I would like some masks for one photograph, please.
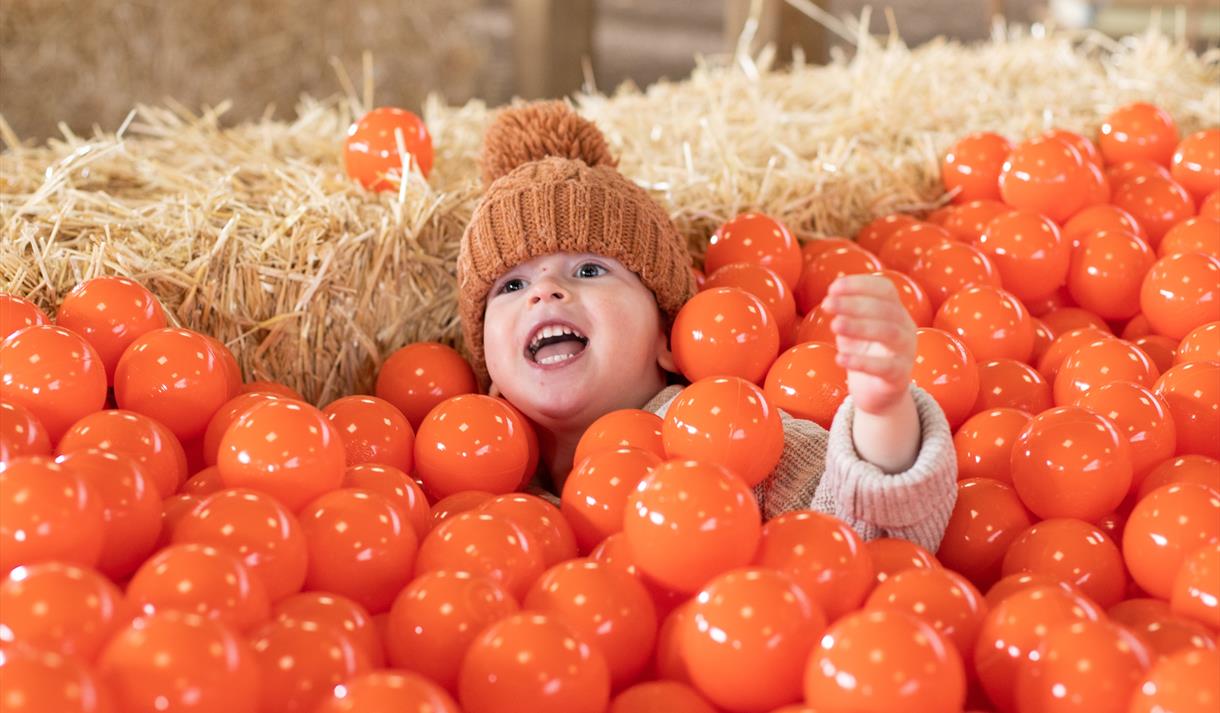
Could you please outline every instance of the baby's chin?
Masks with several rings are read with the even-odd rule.
[[[553,427],[559,425],[586,420],[591,413],[596,413],[601,408],[599,394],[604,394],[609,385],[598,385],[586,382],[580,383],[559,383],[559,380],[547,380],[540,384],[531,384],[516,394],[517,398],[509,398],[513,403],[535,422]]]

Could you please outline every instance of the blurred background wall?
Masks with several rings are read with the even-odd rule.
[[[590,71],[602,92],[630,80],[642,87],[660,78],[681,79],[691,72],[696,54],[715,55],[731,51],[752,0],[3,0],[0,4],[0,113],[22,140],[58,135],[60,122],[80,134],[95,126],[114,131],[134,104],[175,100],[192,110],[230,100],[227,123],[268,115],[288,117],[302,92],[324,97],[342,90],[335,62],[346,68],[359,90],[362,52],[372,53],[376,103],[416,108],[434,90],[453,103],[477,97],[497,105],[515,96],[557,96],[576,90]],[[1220,4],[1215,0],[1181,0],[1175,3],[1128,0],[890,0],[873,11],[870,32],[888,33],[887,7],[902,37],[913,45],[938,36],[965,41],[987,38],[996,15],[1020,24],[1048,19],[1074,26],[1096,26],[1116,34],[1137,31],[1148,24],[1150,6],[1186,6],[1186,12],[1166,12],[1164,26],[1184,32],[1198,42],[1213,42],[1220,29]],[[798,7],[815,5],[833,16],[860,16],[866,0],[754,0],[762,10],[760,40],[804,47],[811,60],[824,60],[833,46],[850,50],[850,45],[808,18]]]

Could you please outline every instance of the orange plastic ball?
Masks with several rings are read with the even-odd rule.
[[[183,516],[174,527],[171,538],[174,543],[208,545],[237,556],[251,573],[261,581],[269,599],[274,602],[300,591],[305,580],[308,557],[305,538],[297,518],[275,499],[263,493],[245,489],[226,489],[209,496]]]
[[[904,539],[889,537],[880,537],[865,542],[865,548],[873,565],[876,583],[885,582],[893,576],[909,569],[933,569],[942,568],[936,557],[919,545]]]
[[[99,572],[119,582],[131,575],[153,551],[161,530],[161,498],[139,463],[131,456],[95,449],[76,450],[55,459],[57,463],[75,472],[100,498],[105,523],[102,547],[96,566]]]
[[[1158,369],[1144,351],[1126,341],[1109,337],[1102,337],[1081,346],[1072,352],[1063,362],[1055,376],[1053,386],[1055,403],[1059,405],[1074,405],[1090,391],[1117,380],[1127,381],[1147,387],[1152,387],[1160,375]]]
[[[820,305],[804,316],[798,325],[796,335],[796,344],[812,342],[822,342],[833,345],[836,343],[836,335],[831,325],[834,316]]]
[[[114,394],[119,407],[146,415],[163,423],[180,439],[185,441],[203,436],[212,415],[239,390],[224,362],[223,354],[203,335],[183,329],[165,328],[150,331],[137,338],[123,353],[114,372]]]
[[[1039,212],[1060,224],[1083,207],[1089,194],[1092,179],[1079,152],[1070,144],[1053,137],[1039,137],[1018,144],[1004,162],[998,181],[1003,202],[1017,209]]]
[[[241,393],[261,392],[274,394],[281,397],[304,401],[304,397],[297,391],[290,387],[280,383],[266,380],[256,380],[246,382],[241,385]]]
[[[363,674],[351,679],[334,689],[330,697],[324,700],[314,713],[461,713],[452,696],[427,678],[413,673],[391,670],[382,670]]]
[[[1169,656],[1181,651],[1193,649],[1216,649],[1216,635],[1204,625],[1172,612],[1170,604],[1162,600],[1149,598],[1126,599],[1106,611],[1111,621],[1124,626],[1142,638],[1157,657]]]
[[[475,510],[507,518],[524,531],[528,539],[539,547],[545,567],[577,557],[577,545],[572,528],[556,506],[538,496],[524,493],[511,493],[493,497],[477,506]]]
[[[771,269],[791,288],[795,287],[802,269],[802,261],[800,247],[788,228],[779,220],[763,214],[745,213],[737,216],[721,225],[710,239],[704,262],[704,271],[709,277],[723,266],[739,262],[752,263]]]
[[[1127,704],[1152,661],[1152,655],[1142,641],[1124,627],[1107,621],[1078,621],[1049,628],[1035,655],[1019,669],[1017,678],[1016,699],[1018,710],[1051,713],[1066,713],[1085,710],[1101,713],[1128,713]]]
[[[623,409],[610,412],[598,418],[585,431],[577,445],[572,462],[578,465],[587,457],[599,451],[614,450],[630,447],[648,451],[660,457],[664,457],[664,448],[662,438],[662,419],[654,413],[638,409]]]
[[[1031,517],[1012,487],[1003,482],[989,478],[973,478],[959,482],[956,502],[936,556],[944,566],[962,574],[982,590],[990,588],[1000,577],[1003,558],[1011,542],[1032,524]]]
[[[51,455],[52,451],[49,433],[29,409],[16,403],[0,401],[0,461],[5,461],[21,456],[41,455],[46,456]]]
[[[128,602],[141,614],[148,615],[163,611],[178,611],[220,621],[238,631],[245,631],[269,619],[269,603],[265,587],[236,556],[207,545],[180,544],[166,547],[145,562],[132,577],[127,589]]]
[[[1130,213],[1113,205],[1105,204],[1088,207],[1078,212],[1062,226],[1062,236],[1075,250],[1079,244],[1080,239],[1086,235],[1099,232],[1124,232],[1133,234],[1146,241],[1146,235],[1140,225]]]
[[[810,656],[805,669],[804,688],[806,703],[825,713],[890,713],[894,711],[925,713],[962,710],[966,695],[966,682],[963,664],[956,648],[930,625],[912,616],[894,610],[868,610],[852,614],[831,625]],[[855,685],[843,685],[849,680]]]
[[[276,399],[256,404],[226,431],[221,441],[217,463],[222,479],[227,487],[243,487],[272,495],[291,511],[297,511],[314,498],[338,487],[342,482],[344,467],[344,449],[340,434],[321,411],[305,403]]]
[[[692,602],[680,625],[681,646],[692,682],[713,704],[730,711],[766,711],[801,699],[805,661],[826,627],[826,617],[789,576],[768,568],[741,568],[720,575],[707,584]]]
[[[874,219],[864,226],[856,236],[856,243],[862,248],[874,254],[879,254],[881,250],[890,237],[899,229],[921,222],[916,218],[907,214],[891,214]]]
[[[1041,374],[1027,364],[1011,359],[998,359],[978,365],[980,385],[979,394],[973,409],[974,414],[993,409],[1010,408],[1036,414],[1053,406],[1052,389]]]
[[[308,553],[308,565],[305,583],[306,589],[334,592],[351,598],[375,614],[387,611],[398,592],[410,581],[417,554],[418,541],[414,530],[388,498],[373,491],[345,488],[321,495],[301,510],[299,515]]]
[[[714,377],[700,380],[683,389],[670,404],[663,423],[662,435],[667,457],[677,459],[695,459],[724,468],[752,487],[766,479],[779,461],[784,445],[784,432],[779,411],[767,399],[762,389],[743,379],[734,377]]]
[[[1157,249],[1163,238],[1173,226],[1196,215],[1196,208],[1189,194],[1173,180],[1155,176],[1141,176],[1122,183],[1115,191],[1113,201],[1115,205],[1131,214],[1146,231],[1149,245]]]
[[[0,677],[4,682],[4,695],[0,702],[4,713],[111,713],[115,710],[112,697],[95,672],[86,662],[75,656],[67,656],[31,647],[13,646],[0,650]]]
[[[92,345],[82,337],[62,327],[49,325],[35,325],[23,330],[0,343],[0,398],[28,409],[46,429],[52,442],[57,442],[74,423],[83,417],[102,408],[106,401],[107,383],[105,365]]]
[[[967,244],[972,243],[981,236],[990,222],[996,217],[1012,209],[998,200],[976,200],[957,206],[944,222],[943,226],[955,239]]]
[[[1042,586],[1062,589],[1071,594],[1087,600],[1084,594],[1075,586],[1056,576],[1044,573],[1024,572],[1003,577],[988,589],[984,599],[990,610],[995,608],[1000,602],[1018,592]]]
[[[941,178],[947,192],[954,192],[953,201],[959,204],[982,199],[996,199],[1000,198],[999,178],[1004,163],[1014,146],[1005,137],[989,132],[980,132],[965,136],[952,145],[941,162]]]
[[[1188,253],[1167,256],[1157,261],[1146,275],[1141,287],[1141,310],[1157,333],[1176,339],[1182,339],[1192,330],[1207,323],[1220,321],[1220,260],[1201,253]]]
[[[215,465],[218,458],[221,440],[228,428],[255,405],[264,401],[285,398],[278,394],[268,392],[254,391],[239,394],[223,404],[212,416],[205,431],[202,444],[204,462],[211,466]]]
[[[1165,166],[1147,159],[1134,159],[1120,163],[1107,166],[1106,175],[1115,191],[1125,182],[1142,177],[1154,177],[1160,179],[1172,179],[1171,173]]]
[[[433,163],[433,147],[431,137],[422,119],[410,111],[395,107],[377,107],[366,113],[349,127],[344,145],[345,168],[349,177],[358,181],[364,188],[374,191],[397,191],[403,178],[404,164],[418,168],[423,177],[427,179]]]
[[[1200,361],[1186,363],[1171,367],[1156,383],[1153,390],[1163,398],[1168,405],[1177,434],[1177,453],[1205,455],[1214,458],[1220,458],[1220,440],[1215,437],[1220,431],[1220,361]]]
[[[1004,576],[1025,572],[1043,573],[1074,585],[1100,606],[1107,608],[1121,602],[1126,586],[1126,573],[1120,548],[1096,526],[1084,521],[1070,518],[1053,518],[1036,523],[1019,535],[1010,545],[1001,567]]]
[[[1029,412],[1012,408],[995,408],[980,411],[968,419],[954,434],[954,444],[957,460],[959,481],[975,478],[988,478],[1012,485],[1010,461],[1013,445],[1020,433],[1032,418]]]
[[[352,641],[374,667],[383,666],[385,655],[380,636],[370,615],[362,606],[350,599],[337,594],[318,592],[307,592],[290,595],[273,605],[271,619],[292,622],[317,628],[333,630]]]
[[[1099,339],[1112,338],[1112,335],[1093,326],[1086,326],[1069,330],[1058,335],[1044,353],[1037,366],[1038,370],[1049,382],[1053,384],[1064,361],[1078,349]]]
[[[431,495],[438,498],[464,491],[477,489],[498,494],[514,491],[532,474],[527,472],[530,456],[529,438],[525,430],[531,427],[518,412],[502,400],[478,394],[470,394],[451,398],[436,407],[422,423],[416,436],[414,456],[418,475]]]
[[[1131,340],[1133,344],[1144,352],[1162,374],[1173,366],[1175,353],[1178,341],[1161,335],[1150,334]]]
[[[348,466],[364,463],[375,463],[391,466],[407,472],[411,472],[413,461],[414,432],[407,420],[398,409],[386,400],[375,397],[357,395],[344,397],[330,403],[322,411],[335,427],[343,442]]]
[[[865,610],[889,610],[898,611],[924,621],[952,643],[965,662],[972,662],[974,647],[987,607],[979,590],[960,574],[941,568],[925,568],[902,571],[878,584],[868,598],[864,606]]]
[[[93,570],[57,562],[48,562],[14,569],[0,584],[0,646],[26,646],[92,661],[127,612],[122,592],[110,581]]]
[[[715,709],[690,686],[674,681],[651,681],[635,685],[619,694],[614,698],[607,713],[715,713]]]
[[[1079,238],[1079,246],[1074,250],[1068,274],[1067,285],[1073,299],[1082,307],[1106,319],[1117,320],[1130,318],[1140,312],[1140,283],[1155,261],[1154,253],[1143,240],[1131,233],[1114,231],[1101,231],[1085,234]]]
[[[1034,327],[1034,345],[1029,362],[1032,365],[1037,365],[1050,346],[1054,339],[1054,335],[1045,322],[1039,318],[1035,317],[1032,319]]]
[[[825,614],[828,621],[834,621],[860,606],[871,589],[875,579],[874,566],[861,538],[842,520],[822,513],[800,510],[781,514],[767,522],[762,531],[762,539],[754,559],[754,564],[779,570],[791,576],[807,595]]]
[[[433,504],[431,510],[433,526],[448,519],[454,515],[472,510],[495,496],[491,493],[483,491],[463,491],[440,499]]]
[[[655,607],[648,591],[638,579],[620,567],[589,559],[572,559],[551,567],[532,586],[522,602],[525,609],[545,614],[566,625],[577,635],[602,653],[609,669],[612,686],[621,689],[635,681],[647,663],[655,641],[658,624]]]
[[[478,388],[473,370],[468,362],[452,347],[433,342],[422,342],[408,345],[397,350],[388,357],[379,371],[375,387],[375,395],[390,402],[401,411],[416,433],[429,411],[441,402],[458,395],[476,393]]]
[[[862,248],[859,244],[846,238],[839,237],[815,236],[801,246],[801,250],[803,262],[802,271],[816,258],[823,253],[843,247],[850,249],[855,248]]]
[[[1199,548],[1185,558],[1173,580],[1170,602],[1174,612],[1205,624],[1214,631],[1220,628],[1220,542],[1211,542]]]
[[[1051,332],[1056,335],[1062,335],[1079,328],[1092,327],[1108,335],[1112,335],[1112,331],[1108,323],[1093,312],[1077,307],[1061,305],[1043,313],[1041,319]],[[1061,292],[1065,292],[1066,288],[1061,288]]]
[[[912,378],[915,384],[927,391],[938,403],[945,414],[951,429],[955,429],[968,418],[978,397],[979,377],[975,359],[958,339],[942,330],[929,328],[916,330],[916,356],[912,371]]]
[[[1211,193],[1220,189],[1220,129],[1213,128],[1196,132],[1181,140],[1174,151],[1171,162],[1171,175],[1190,192],[1196,200],[1201,200]]]
[[[939,307],[951,296],[969,287],[979,285],[1000,286],[1000,275],[991,258],[972,245],[955,241],[940,244],[925,251],[911,271],[911,277],[919,283],[927,293],[934,307]]]
[[[1103,156],[1107,164],[1115,164],[1138,159],[1147,159],[1166,167],[1170,165],[1178,139],[1178,130],[1172,117],[1163,109],[1145,102],[1134,102],[1118,108],[1105,119],[1099,131],[1098,142]]]
[[[993,285],[975,285],[963,289],[950,296],[939,308],[934,319],[933,326],[959,339],[976,359],[987,361],[1004,358],[1020,361],[1027,361],[1033,349],[1033,329],[1032,318],[1022,303],[1011,294]]]
[[[1153,334],[1152,329],[1145,315],[1138,314],[1126,322],[1119,334],[1123,339],[1132,340]],[[1176,339],[1173,344],[1176,346]]]
[[[720,268],[706,278],[703,289],[713,289],[721,287],[735,287],[746,291],[762,300],[773,316],[781,334],[786,334],[791,331],[796,321],[796,305],[792,290],[784,280],[772,270],[753,263],[731,263]]]
[[[61,455],[92,448],[96,448],[129,456],[137,460],[161,497],[165,498],[177,491],[187,478],[187,464],[185,454],[176,436],[160,423],[144,415],[122,410],[106,410],[92,413],[74,424],[59,442],[57,452]]]
[[[1176,348],[1174,355],[1174,364],[1178,364],[1199,361],[1220,361],[1220,322],[1211,322],[1195,328],[1183,338]]]
[[[581,460],[564,483],[562,491],[561,509],[572,529],[580,552],[589,552],[609,536],[622,530],[628,497],[636,487],[663,459],[651,451],[627,447],[616,450],[598,451]]]
[[[1176,483],[1157,489],[1138,502],[1132,511],[1123,534],[1122,549],[1126,564],[1135,582],[1146,592],[1162,599],[1170,599],[1174,578],[1186,557],[1199,547],[1215,539],[1220,539],[1220,494],[1204,486],[1191,483]]]
[[[416,578],[398,594],[390,610],[386,643],[390,664],[425,676],[450,691],[456,691],[461,661],[471,643],[483,628],[518,611],[519,607],[512,594],[501,584],[493,579],[464,572],[442,570],[424,574]]]
[[[364,651],[341,631],[291,620],[273,620],[262,625],[248,635],[260,671],[261,713],[294,713],[298,711],[314,711],[320,703],[330,696],[333,689],[353,677],[370,669],[371,665]]]
[[[1220,258],[1220,219],[1200,215],[1179,222],[1167,231],[1157,248],[1158,258],[1181,253],[1200,252],[1215,258]]]
[[[1156,662],[1136,687],[1127,713],[1207,713],[1214,711],[1220,700],[1220,682],[1215,673],[1220,667],[1220,652],[1192,650],[1168,656]]]
[[[500,515],[475,511],[467,511],[450,516],[431,530],[420,546],[415,569],[416,576],[439,570],[465,571],[478,576],[487,576],[502,584],[516,597],[523,597],[528,588],[544,570],[544,559],[536,541],[508,518]]]
[[[927,222],[917,222],[895,230],[876,256],[885,267],[906,274],[911,273],[922,257],[931,248],[954,241],[953,235],[940,226]],[[798,295],[798,308],[801,300]]]
[[[688,595],[668,589],[642,572],[636,564],[628,542],[624,533],[620,532],[608,537],[588,555],[594,560],[620,567],[634,576],[645,586],[653,600],[659,620],[663,620],[677,607],[690,599]]]
[[[677,367],[687,379],[693,382],[711,376],[737,376],[759,384],[779,351],[780,334],[777,323],[763,302],[753,295],[738,288],[715,288],[698,293],[683,306],[675,319],[671,335],[673,354]]]
[[[1130,448],[1126,440],[1106,418],[1084,408],[1070,406],[1051,409],[1033,417],[1013,446],[1011,465],[1014,487],[1026,507],[1041,518],[1070,517],[1092,522],[1114,511],[1126,495],[1132,481]]]
[[[835,248],[821,253],[813,259],[801,274],[800,279],[795,289],[796,305],[802,314],[807,313],[819,305],[826,296],[831,284],[841,276],[853,274],[865,274],[881,270],[883,266],[881,261],[874,255],[858,247],[848,245]],[[907,228],[896,232],[895,237],[902,233]]]
[[[508,713],[516,711],[532,711],[536,713],[602,713],[609,704],[610,677],[605,658],[598,650],[552,616],[534,613],[521,613],[508,616],[484,629],[471,645],[461,666],[458,688],[462,709],[467,713]]]
[[[0,464],[0,575],[6,575],[15,567],[49,561],[58,561],[88,567],[96,565],[101,554],[105,527],[103,498],[95,487],[71,467],[58,464],[44,456],[24,456]]]
[[[1077,405],[1095,412],[1107,418],[1126,439],[1130,447],[1133,474],[1132,493],[1138,488],[1151,469],[1174,454],[1176,446],[1176,434],[1173,418],[1170,414],[1168,405],[1163,398],[1146,387],[1129,381],[1114,381],[1091,389],[1078,399]]]
[[[996,217],[988,225],[982,236],[973,244],[991,258],[999,271],[1003,288],[1028,303],[1048,297],[1066,283],[1071,254],[1071,246],[1062,236],[1057,226],[1051,219],[1031,210],[1014,210]]]
[[[98,674],[113,694],[117,709],[129,713],[160,713],[167,710],[188,710],[201,713],[254,713],[259,710],[259,674],[253,651],[245,640],[224,624],[195,615],[174,611],[165,611],[137,619],[110,639],[99,657]]]
[[[377,492],[388,498],[414,530],[421,541],[434,524],[430,507],[422,488],[409,476],[398,468],[377,464],[367,463],[349,467],[345,470],[342,486],[346,488],[359,488]]]
[[[162,308],[156,297],[138,282],[124,277],[104,276],[80,282],[63,298],[56,316],[57,324],[83,337],[94,347],[104,364],[108,378],[112,379],[118,362],[124,351],[135,339],[150,331],[166,327],[166,319]]]
[[[1205,217],[1220,220],[1220,189],[1207,195],[1200,203],[1198,213],[1199,217]]]
[[[780,409],[794,417],[813,421],[828,430],[835,415],[848,394],[846,372],[836,361],[837,351],[832,345],[821,342],[808,342],[795,346],[781,354],[768,373],[764,388],[765,397],[772,407]]]
[[[1220,460],[1201,455],[1184,455],[1165,460],[1153,467],[1140,484],[1135,497],[1136,501],[1141,500],[1152,491],[1165,485],[1182,482],[1195,483],[1209,487],[1220,493]]]
[[[1035,586],[1014,593],[998,602],[984,619],[974,653],[976,669],[983,687],[991,701],[1000,711],[1014,711],[1017,692],[1017,676],[1022,669],[1039,657],[1039,647],[1047,631],[1058,625],[1100,621],[1104,614],[1085,597],[1073,594],[1063,588],[1050,586]]]
[[[32,326],[49,324],[51,320],[47,316],[34,302],[19,296],[8,293],[0,292],[0,342],[20,330]]]
[[[641,571],[667,588],[686,593],[696,592],[711,578],[727,570],[747,564],[755,554],[761,534],[761,519],[758,504],[748,486],[737,476],[717,465],[689,460],[670,460],[656,467],[629,497],[623,530],[633,559]]]
[[[898,294],[899,299],[917,327],[927,327],[931,326],[933,315],[933,303],[926,290],[910,277],[895,270],[884,269],[871,274],[887,278],[894,286]]]

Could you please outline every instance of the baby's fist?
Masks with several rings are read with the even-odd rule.
[[[837,362],[847,370],[848,391],[854,398],[856,409],[880,415],[908,395],[916,348],[916,327],[899,298],[897,291],[888,278],[875,275],[850,275],[834,280],[822,305],[832,319],[830,326],[836,337]]]

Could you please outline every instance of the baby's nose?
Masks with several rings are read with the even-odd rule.
[[[568,291],[556,281],[549,279],[538,280],[533,286],[530,300],[531,304],[546,301],[562,301],[568,299],[569,295]]]

